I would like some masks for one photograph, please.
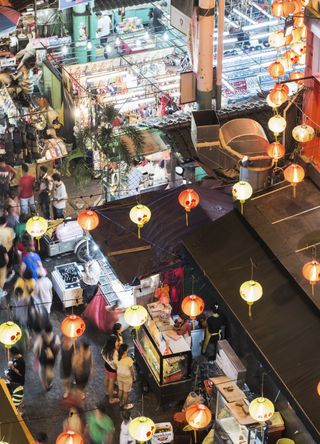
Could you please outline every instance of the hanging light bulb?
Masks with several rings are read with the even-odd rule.
[[[320,280],[320,264],[317,260],[313,260],[308,262],[303,266],[302,271],[303,277],[308,280],[311,286],[312,291],[312,295],[314,295],[314,287],[316,283]]]
[[[297,126],[292,130],[292,135],[295,140],[300,143],[303,143],[311,141],[314,137],[315,133],[314,129],[310,126],[306,124],[302,124]]]
[[[284,131],[286,127],[286,121],[283,117],[279,115],[276,115],[269,119],[268,124],[269,129],[276,135],[278,135]]]
[[[252,305],[261,298],[263,294],[263,290],[261,284],[256,281],[252,280],[248,280],[250,281],[245,281],[240,287],[240,294],[241,298],[245,300],[247,302],[249,310],[249,318],[252,319]]]

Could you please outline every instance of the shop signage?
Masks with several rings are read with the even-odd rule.
[[[87,0],[59,0],[59,10],[62,10],[80,5],[80,4],[84,4],[90,2]]]
[[[194,0],[171,0],[170,11],[170,24],[175,28],[184,34],[188,35],[190,30],[191,20],[193,14],[194,4]]]
[[[36,49],[44,49],[49,47],[58,46],[71,43],[71,36],[68,36],[60,38],[56,36],[52,36],[50,37],[44,38],[40,38],[32,39],[31,42],[33,48]]]

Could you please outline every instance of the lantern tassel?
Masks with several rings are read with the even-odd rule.
[[[248,304],[249,319],[252,320],[252,304]]]
[[[314,286],[316,285],[312,284],[311,283],[312,295],[313,297],[314,295]]]
[[[293,198],[296,198],[296,187],[297,186],[293,185]]]
[[[189,225],[188,214],[187,210],[185,214],[186,214],[186,225],[188,228]]]
[[[8,363],[10,360],[10,349],[11,348],[7,347],[7,355]]]
[[[244,203],[243,201],[240,201],[240,210],[242,215],[243,215]]]
[[[138,226],[138,239],[142,238],[141,237],[140,232],[140,226]]]
[[[37,240],[38,250],[40,253],[40,238],[38,236]]]

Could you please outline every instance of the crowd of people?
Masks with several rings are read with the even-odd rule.
[[[21,167],[22,173],[20,178],[16,180],[17,186],[11,186],[12,182],[17,178],[17,171],[5,162],[4,158],[0,157],[0,204],[2,212],[7,216],[7,225],[13,229],[20,223],[25,222],[26,215],[35,214],[36,210],[35,191],[38,191],[38,204],[40,212],[45,219],[55,219],[64,218],[68,197],[65,184],[61,179],[61,175],[57,172],[50,175],[48,169],[45,165],[40,165],[40,172],[38,180],[34,175],[30,174],[28,165],[23,163]]]

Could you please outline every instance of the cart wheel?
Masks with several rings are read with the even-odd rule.
[[[89,255],[93,257],[95,252],[93,243],[89,238],[88,242],[88,246],[87,244],[87,240],[86,239],[82,239],[75,245],[74,249],[74,253],[77,257],[78,261],[84,263],[85,259],[88,254],[88,249],[89,251]]]

